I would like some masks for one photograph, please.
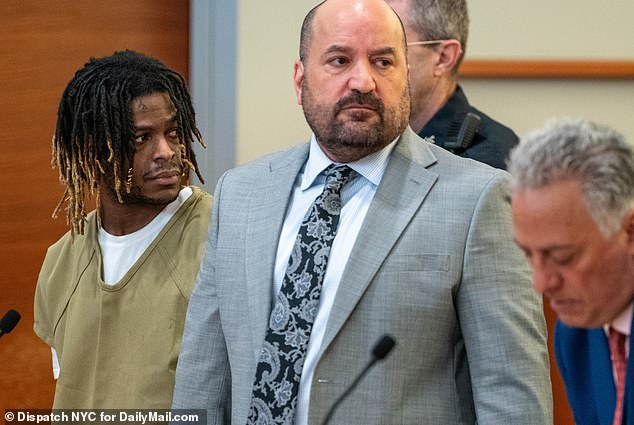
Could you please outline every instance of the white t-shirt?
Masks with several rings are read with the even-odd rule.
[[[112,286],[121,280],[127,272],[141,256],[178,209],[192,193],[192,189],[188,187],[184,187],[180,192],[176,200],[166,206],[152,221],[142,228],[132,233],[120,236],[115,236],[108,233],[101,227],[98,232],[98,240],[102,255],[103,273],[102,277],[105,283]]]

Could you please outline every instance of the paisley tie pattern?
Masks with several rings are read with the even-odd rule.
[[[342,187],[358,174],[347,166],[337,166],[333,164],[326,169],[326,182],[322,193],[311,206],[305,216],[299,230],[287,267],[281,288],[270,316],[268,328],[257,368],[247,425],[283,424],[292,425],[294,421],[295,411],[301,374],[312,327],[319,305],[322,284],[332,243],[338,226],[341,207],[340,192]]]

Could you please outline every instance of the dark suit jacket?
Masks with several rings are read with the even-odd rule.
[[[602,328],[589,329],[571,328],[558,321],[555,332],[555,351],[558,365],[565,383],[567,394],[577,425],[612,425],[614,411],[616,403],[616,394],[610,357],[608,340]],[[634,425],[634,356],[630,355],[628,361],[622,425]],[[630,354],[634,353],[632,346],[634,338],[630,338]]]
[[[462,89],[459,85],[447,102],[424,127],[419,134],[422,137],[434,136],[435,144],[447,149],[456,137],[465,118],[469,112],[477,114],[481,119],[471,145],[461,155],[487,164],[500,169],[506,169],[506,161],[510,151],[519,141],[518,136],[509,128],[494,120],[487,115],[470,105]]]

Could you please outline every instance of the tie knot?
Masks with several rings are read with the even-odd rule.
[[[346,165],[339,165],[331,164],[326,170],[326,176],[325,189],[332,191],[339,192],[344,185],[349,181],[355,177],[358,173],[348,166]]]

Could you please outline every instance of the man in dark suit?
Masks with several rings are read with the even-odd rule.
[[[465,94],[457,81],[457,72],[465,53],[469,21],[466,0],[387,0],[399,15],[404,25],[408,42],[408,58],[410,66],[410,80],[412,100],[410,122],[412,129],[422,137],[433,137],[436,144],[457,154],[483,162],[497,168],[505,169],[509,151],[517,144],[518,138],[512,130],[470,105]]]
[[[632,301],[634,297],[634,151],[622,136],[609,128],[586,121],[566,119],[556,122],[525,137],[511,154],[509,169],[513,175],[512,208],[515,239],[530,261],[534,271],[534,285],[537,292],[545,294],[559,319],[555,334],[555,349],[558,362],[577,424],[609,425],[634,424],[634,386],[631,361]]]

